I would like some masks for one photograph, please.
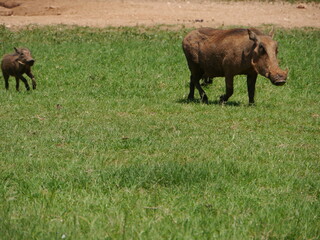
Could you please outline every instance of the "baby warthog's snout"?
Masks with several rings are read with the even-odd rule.
[[[33,59],[31,59],[27,61],[27,64],[31,66],[33,66],[35,62],[35,60]]]

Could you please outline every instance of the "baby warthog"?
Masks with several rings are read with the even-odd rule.
[[[195,86],[198,90],[201,98],[203,102],[208,103],[208,98],[206,94],[199,83],[200,79],[211,79],[214,77],[225,77],[226,93],[220,97],[220,102],[226,102],[233,93],[233,80],[236,75],[247,75],[247,86],[249,98],[249,104],[254,103],[254,97],[256,80],[258,74],[270,79],[271,83],[277,86],[281,86],[286,83],[287,71],[280,69],[277,58],[278,48],[278,43],[272,39],[273,33],[266,35],[255,29],[241,29],[221,30],[209,28],[201,28],[194,30],[187,34],[183,41],[183,48],[191,74],[190,81],[190,91],[188,96],[189,100],[194,98],[194,92]]]
[[[35,78],[31,71],[31,67],[32,67],[35,61],[32,57],[31,54],[30,50],[26,48],[14,48],[15,52],[12,54],[8,54],[4,55],[1,63],[1,67],[3,75],[5,82],[5,87],[8,91],[9,85],[9,76],[14,76],[16,80],[16,90],[19,91],[19,81],[22,80],[27,90],[31,90],[27,81],[23,76],[24,72],[25,73],[32,79],[32,83],[33,89],[36,89],[36,83]]]

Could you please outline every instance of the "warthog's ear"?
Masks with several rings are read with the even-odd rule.
[[[257,36],[254,32],[249,29],[247,29],[248,31],[250,41],[251,40],[255,42],[259,41],[258,40],[258,37]]]
[[[274,27],[273,26],[270,32],[269,31],[269,35],[273,40],[275,32]]]
[[[19,54],[20,53],[18,49],[15,47],[14,48],[15,52]]]

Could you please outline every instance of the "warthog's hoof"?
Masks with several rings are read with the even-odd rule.
[[[224,105],[227,103],[227,100],[225,99],[225,95],[221,95],[223,96],[220,96],[219,104]]]
[[[191,101],[194,100],[194,95],[193,94],[189,94],[187,99]]]
[[[208,104],[209,102],[208,103],[208,99],[207,95],[203,95],[201,100],[202,100],[203,103]]]

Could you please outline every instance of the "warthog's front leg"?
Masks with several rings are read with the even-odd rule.
[[[19,88],[20,78],[16,76],[15,78],[16,80],[16,91],[19,91]]]
[[[31,90],[30,89],[30,87],[26,79],[21,75],[20,78],[23,82],[25,85],[27,91]],[[17,91],[19,91],[19,85],[17,82]],[[17,81],[18,83],[18,80]]]
[[[36,89],[36,83],[35,78],[32,78],[32,83],[33,89]]]
[[[257,74],[253,74],[251,75],[247,75],[247,85],[249,100],[249,104],[254,104],[255,87],[257,76]]]
[[[30,78],[32,81],[33,90],[34,89],[36,89],[36,81],[34,76],[31,71],[30,71],[26,73]]]

